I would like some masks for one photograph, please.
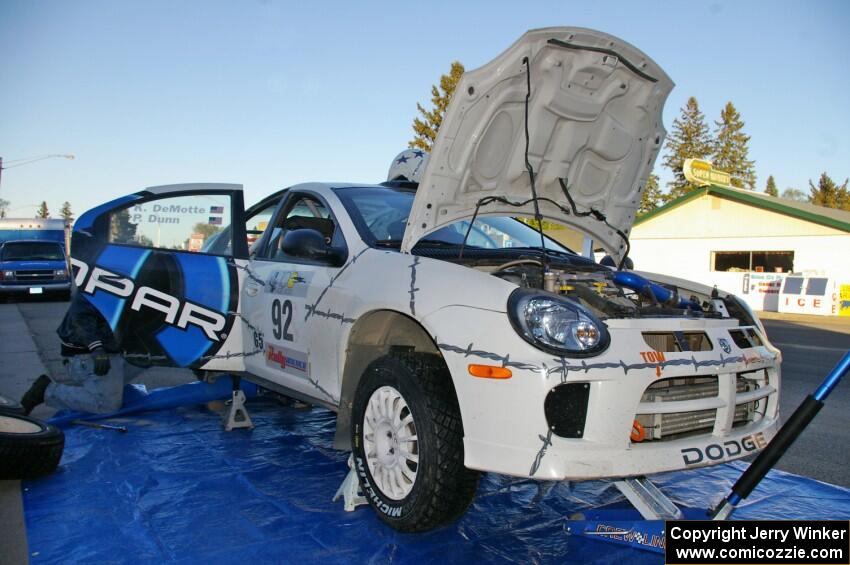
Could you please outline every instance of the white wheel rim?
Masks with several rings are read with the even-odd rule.
[[[42,427],[26,420],[16,418],[12,416],[0,415],[0,432],[4,433],[19,434],[36,434],[42,431]]]
[[[405,400],[397,390],[390,386],[382,386],[373,392],[366,406],[363,425],[364,430],[363,439],[365,454],[371,475],[376,485],[385,496],[396,501],[404,499],[412,490],[417,476],[419,450],[416,429],[412,414]]]

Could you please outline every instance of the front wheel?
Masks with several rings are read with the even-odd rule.
[[[408,532],[425,531],[447,524],[461,515],[473,500],[480,474],[463,466],[463,431],[458,404],[451,378],[442,360],[438,356],[417,353],[389,354],[377,360],[368,367],[358,386],[352,409],[352,441],[356,472],[367,499],[382,520],[397,530]]]

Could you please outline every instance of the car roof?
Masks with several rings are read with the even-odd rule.
[[[5,245],[11,243],[47,243],[51,244],[62,245],[62,242],[54,240],[46,239],[17,239],[15,240],[8,240],[1,243],[0,242],[0,246]]]

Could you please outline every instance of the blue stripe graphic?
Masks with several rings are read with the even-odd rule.
[[[231,290],[226,262],[220,257],[188,253],[175,253],[174,256],[181,270],[184,283],[184,299],[219,312],[226,316],[227,307],[229,303]],[[184,367],[190,365],[204,355],[214,343],[199,327],[190,325],[183,330],[173,326],[167,326],[157,333],[156,337],[161,346],[178,365]]]
[[[113,272],[135,279],[139,271],[150,253],[150,249],[112,246],[107,246],[103,251],[94,264]],[[114,332],[123,312],[126,300],[99,289],[93,294],[83,293],[84,297],[101,313]]]
[[[98,217],[114,208],[118,208],[122,205],[139,199],[142,197],[136,194],[132,194],[121,197],[91,209],[82,214],[74,223],[73,231],[78,232],[90,229]]]

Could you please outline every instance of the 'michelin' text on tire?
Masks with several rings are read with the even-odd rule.
[[[390,354],[375,361],[367,369],[358,386],[352,410],[352,441],[356,472],[366,498],[382,520],[397,530],[407,532],[425,531],[450,523],[462,514],[470,504],[477,488],[479,473],[464,467],[463,430],[458,404],[449,372],[439,356],[411,352]]]

